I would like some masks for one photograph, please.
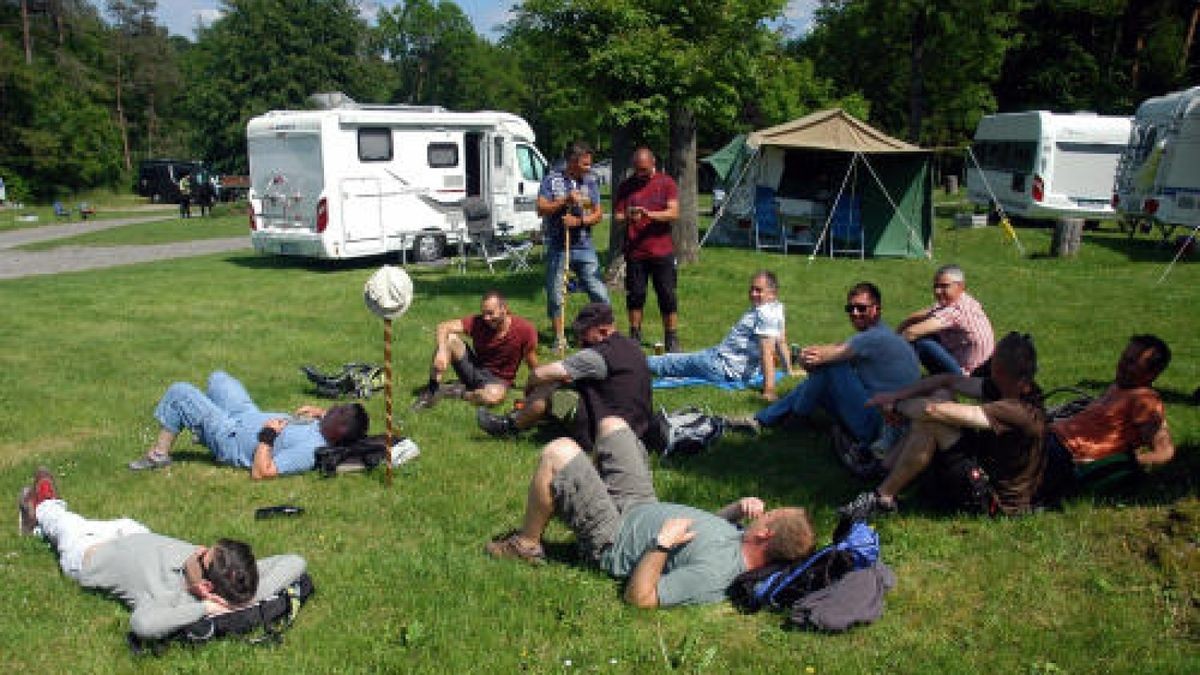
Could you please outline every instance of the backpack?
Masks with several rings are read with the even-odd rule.
[[[993,516],[999,512],[999,501],[988,474],[975,457],[960,452],[944,452],[937,455],[931,465],[929,473],[929,482],[933,487],[937,500],[947,508],[969,513]]]
[[[668,414],[663,407],[655,419],[662,441],[662,454],[663,458],[673,455],[693,455],[698,454],[717,442],[725,432],[725,420],[693,406],[682,408]]]
[[[250,644],[276,644],[282,641],[282,632],[291,626],[301,607],[313,593],[315,588],[310,576],[305,572],[292,582],[274,594],[249,606],[222,614],[204,617],[157,640],[144,639],[129,631],[126,641],[134,654],[142,654],[148,651],[156,656],[161,654],[172,641],[194,645],[203,644],[217,638],[245,635],[260,628],[264,631],[260,637],[249,639]]]
[[[344,364],[339,372],[327,374],[322,373],[311,366],[301,366],[301,370],[314,386],[319,396],[338,399],[348,396],[363,399],[370,398],[373,393],[383,388],[384,382],[384,370],[378,366],[368,363],[355,362]]]
[[[809,593],[827,587],[849,572],[872,567],[880,558],[879,537],[873,528],[862,522],[842,523],[835,533],[833,543],[817,551],[804,560],[785,565],[777,565],[744,573],[736,579],[730,593],[734,604],[744,611],[753,612],[768,606],[778,610],[786,610]]]
[[[323,477],[327,478],[335,476],[339,466],[351,462],[360,463],[367,469],[372,469],[385,461],[389,455],[384,442],[377,438],[365,438],[351,444],[343,446],[325,446],[318,448],[315,452],[315,469],[319,471]],[[404,437],[395,439],[397,443],[404,441]]]

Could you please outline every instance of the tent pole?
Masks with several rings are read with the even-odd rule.
[[[740,173],[732,188],[728,192],[725,200],[714,216],[712,223],[699,243],[699,248],[703,248],[710,234],[716,229],[730,202],[734,191],[740,186],[746,174],[759,155],[759,150],[755,149],[753,153],[744,164]]]
[[[836,197],[830,207],[828,216],[821,233],[809,256],[808,263],[811,264],[818,253],[828,233],[837,206],[843,194],[858,157],[858,153],[856,151],[853,155]]]

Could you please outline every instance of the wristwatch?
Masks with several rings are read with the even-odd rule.
[[[261,443],[272,445],[278,436],[278,431],[269,427],[263,427],[258,434],[257,440]]]

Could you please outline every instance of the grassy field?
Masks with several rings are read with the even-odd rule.
[[[215,207],[211,217],[200,218],[197,210],[191,219],[180,219],[168,214],[168,219],[107,229],[66,238],[44,241],[26,245],[18,248],[33,251],[48,250],[65,246],[108,246],[154,244],[226,237],[249,235],[244,206],[221,204]]]
[[[10,202],[0,209],[0,232],[17,229],[23,229],[70,222],[79,222],[81,218],[79,210],[80,203],[87,203],[97,211],[89,220],[107,220],[117,218],[143,216],[159,211],[169,212],[177,207],[170,205],[151,205],[146,199],[130,193],[117,193],[105,190],[96,190],[60,200],[64,206],[70,210],[71,214],[69,218],[60,218],[55,215],[52,204],[39,204],[27,203],[16,209]],[[33,221],[18,220],[24,215],[36,215],[37,219]]]
[[[686,348],[714,345],[742,311],[750,272],[764,266],[779,273],[793,342],[839,341],[851,331],[841,308],[846,287],[865,278],[882,286],[887,320],[928,303],[930,276],[937,263],[959,262],[999,332],[1022,330],[1036,335],[1044,387],[1105,382],[1129,333],[1149,331],[1168,339],[1176,358],[1160,382],[1180,457],[1130,493],[1082,496],[1060,513],[997,521],[940,514],[912,496],[901,515],[879,522],[885,556],[900,580],[879,623],[838,637],[781,630],[779,615],[741,616],[724,604],[654,613],[623,606],[616,581],[571,564],[570,534],[557,525],[548,533],[555,562],[537,570],[484,557],[482,543],[516,524],[542,435],[498,442],[475,430],[471,408],[449,402],[416,416],[406,412],[412,389],[424,382],[435,323],[474,311],[485,288],[501,286],[517,312],[544,324],[540,271],[511,276],[411,268],[417,294],[413,309],[396,324],[399,421],[423,450],[388,489],[379,474],[324,480],[313,474],[254,485],[242,471],[214,466],[203,451],[182,443],[174,467],[158,474],[132,474],[124,468],[154,437],[151,408],[169,381],[202,381],[208,371],[222,367],[241,377],[264,407],[286,410],[311,400],[297,365],[381,359],[381,324],[362,307],[361,286],[379,261],[335,266],[231,254],[0,283],[0,494],[14,495],[37,464],[49,465],[74,509],[94,517],[135,516],[156,531],[203,543],[225,535],[249,540],[261,556],[294,550],[306,556],[319,591],[278,649],[227,641],[200,649],[172,648],[160,660],[136,660],[123,646],[129,613],[116,602],[81,590],[60,574],[47,546],[8,527],[0,531],[0,646],[9,672],[115,672],[168,669],[180,672],[513,672],[1027,672],[1196,672],[1200,661],[1200,505],[1200,414],[1188,399],[1200,381],[1197,305],[1200,270],[1193,261],[1176,267],[1164,285],[1155,285],[1171,252],[1109,232],[1089,233],[1079,259],[1019,258],[996,230],[952,231],[942,222],[936,236],[935,261],[815,260],[728,249],[705,249],[700,263],[680,270],[681,333]],[[823,433],[808,431],[728,438],[705,456],[655,467],[660,498],[714,508],[744,494],[809,507],[824,538],[835,523],[834,509],[865,487],[841,470]],[[727,413],[751,412],[759,405],[754,395],[700,389],[668,391],[656,399],[668,408],[694,403]],[[301,504],[308,512],[295,519],[254,521],[254,508],[277,503]],[[1019,234],[1031,253],[1049,250],[1046,231],[1022,229]],[[382,400],[367,403],[374,418],[382,421]],[[658,339],[657,321],[650,320],[646,338]]]

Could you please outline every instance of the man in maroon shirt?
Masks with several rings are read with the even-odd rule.
[[[666,349],[672,352],[682,352],[677,335],[676,267],[671,228],[679,213],[677,184],[669,175],[656,170],[655,156],[647,147],[639,147],[631,158],[635,173],[620,184],[615,195],[613,216],[617,226],[625,228],[624,253],[626,260],[626,297],[631,339],[639,342],[648,280],[652,280],[664,326]]]
[[[441,322],[436,329],[437,346],[433,357],[428,384],[413,405],[414,411],[431,407],[441,398],[461,398],[476,405],[495,406],[504,401],[523,359],[531,372],[538,364],[536,353],[538,338],[534,326],[527,320],[510,313],[505,297],[498,290],[490,290],[482,297],[480,314]],[[441,381],[446,370],[452,366],[461,382],[442,385]],[[471,347],[464,341],[463,336],[470,336]]]

